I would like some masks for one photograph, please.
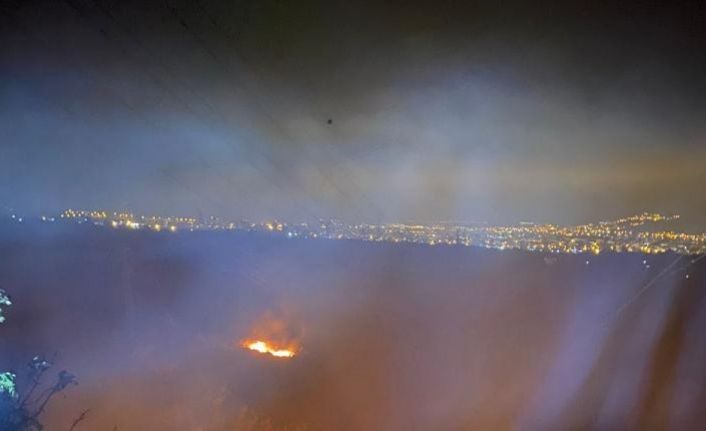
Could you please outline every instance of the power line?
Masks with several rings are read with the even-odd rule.
[[[658,281],[664,276],[679,262],[684,258],[684,255],[680,255],[645,284],[631,297],[616,310],[609,318],[605,326],[607,327],[618,320],[625,309],[626,309],[636,301],[654,285]]]

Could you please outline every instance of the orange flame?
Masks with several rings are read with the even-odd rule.
[[[296,355],[296,351],[292,348],[279,348],[265,341],[259,340],[247,340],[242,343],[242,345],[244,348],[264,354],[269,354],[275,357],[282,358],[291,358]]]

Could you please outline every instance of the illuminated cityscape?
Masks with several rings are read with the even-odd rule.
[[[469,225],[449,223],[427,224],[348,224],[334,220],[319,220],[315,222],[293,223],[275,220],[257,222],[239,221],[226,221],[214,216],[200,218],[192,217],[149,215],[137,215],[127,211],[113,212],[102,210],[82,210],[68,209],[57,216],[41,216],[39,220],[45,223],[64,223],[87,224],[115,229],[136,230],[148,230],[156,232],[231,231],[262,233],[290,238],[341,240],[353,240],[377,242],[456,246],[473,246],[499,250],[520,250],[550,253],[583,253],[598,254],[602,252],[630,252],[652,254],[671,252],[682,254],[706,254],[706,233],[694,234],[680,232],[669,229],[669,223],[679,219],[678,215],[667,216],[656,213],[644,213],[616,220],[572,226],[523,222],[516,225],[503,226]],[[22,223],[29,219],[10,213],[10,220]]]

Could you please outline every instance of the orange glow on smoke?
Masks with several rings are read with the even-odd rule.
[[[272,344],[265,341],[259,340],[247,340],[242,343],[242,345],[244,348],[264,354],[269,354],[276,357],[281,358],[291,358],[296,355],[296,351],[293,347],[284,348],[280,348]]]

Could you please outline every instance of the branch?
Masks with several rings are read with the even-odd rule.
[[[90,410],[91,409],[86,409],[74,420],[71,426],[68,431],[73,431],[79,423],[85,419]]]

